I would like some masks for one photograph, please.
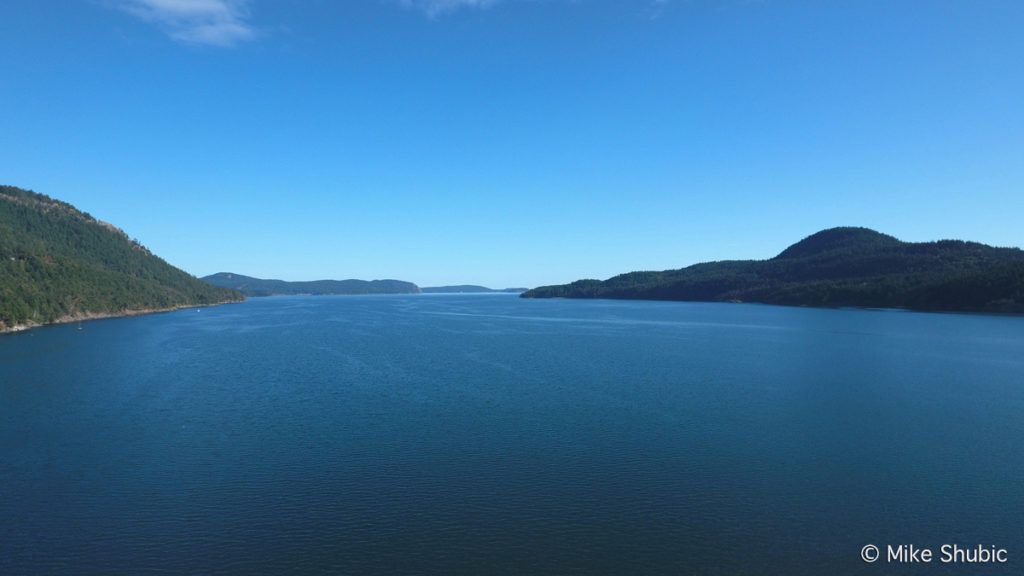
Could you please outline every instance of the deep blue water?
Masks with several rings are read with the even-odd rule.
[[[632,575],[1023,574],[1024,563],[1024,318],[693,303],[527,300],[505,295],[465,296],[287,297],[251,300],[239,305],[47,328],[0,338],[0,574],[613,574]],[[860,561],[862,545],[995,545],[1009,550],[1010,563],[995,567],[928,566],[907,570]]]

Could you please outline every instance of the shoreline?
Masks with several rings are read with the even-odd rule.
[[[0,329],[0,336],[19,333],[43,327],[98,320],[131,317],[172,312],[190,308],[206,308],[239,303],[245,300],[227,300],[215,303],[201,304],[186,304],[160,308],[146,308],[126,310],[115,312],[89,313],[62,317],[49,322],[41,323],[19,324]]]
[[[751,305],[820,310],[842,310],[915,313],[924,314],[949,314],[983,316],[1001,316],[1024,317],[1024,310],[1016,311],[957,309],[937,309],[861,306],[848,304],[827,306],[806,304],[787,304],[755,301],[709,300],[690,300],[655,298],[582,297],[562,296],[519,296],[524,300],[562,300],[583,301],[592,300],[627,302],[654,302],[677,303]]]

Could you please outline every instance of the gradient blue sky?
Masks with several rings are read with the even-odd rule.
[[[911,241],[958,237],[1000,245],[1024,246],[1024,2],[1011,1],[551,0],[248,0],[3,0],[0,11],[0,181],[58,197],[119,226],[174,264],[198,276],[223,271],[294,280],[325,278],[401,278],[424,285],[470,282],[496,286],[531,286],[642,269],[674,268],[704,260],[770,257],[805,235],[835,225],[866,225]]]

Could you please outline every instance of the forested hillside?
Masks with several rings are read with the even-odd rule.
[[[606,298],[705,301],[738,301],[807,306],[847,306],[901,308],[938,311],[1024,312],[1024,251],[1014,248],[996,248],[977,243],[953,240],[912,244],[865,228],[834,228],[817,233],[788,248],[772,259],[760,261],[724,261],[699,264],[676,270],[628,273],[605,280],[581,280],[570,284],[537,288],[524,293],[522,297]]]
[[[100,221],[68,204],[33,192],[10,186],[0,186],[0,331],[13,328],[68,320],[194,305],[204,305],[239,300],[242,296],[234,291],[211,286],[168,264],[114,226]]]

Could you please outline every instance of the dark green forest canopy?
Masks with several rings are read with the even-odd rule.
[[[536,288],[523,294],[526,298],[593,298],[704,301],[737,301],[821,307],[852,306],[947,311],[1024,312],[1024,251],[1014,248],[997,248],[978,243],[953,240],[911,244],[866,228],[844,227],[821,231],[791,246],[772,259],[759,261],[724,261],[704,263],[676,270],[626,273],[606,280],[581,280],[569,284]]]
[[[205,305],[239,300],[242,296],[234,291],[211,286],[168,264],[114,226],[100,221],[68,204],[34,192],[10,186],[0,186],[0,331],[19,325],[43,324],[61,320],[194,305]]]

